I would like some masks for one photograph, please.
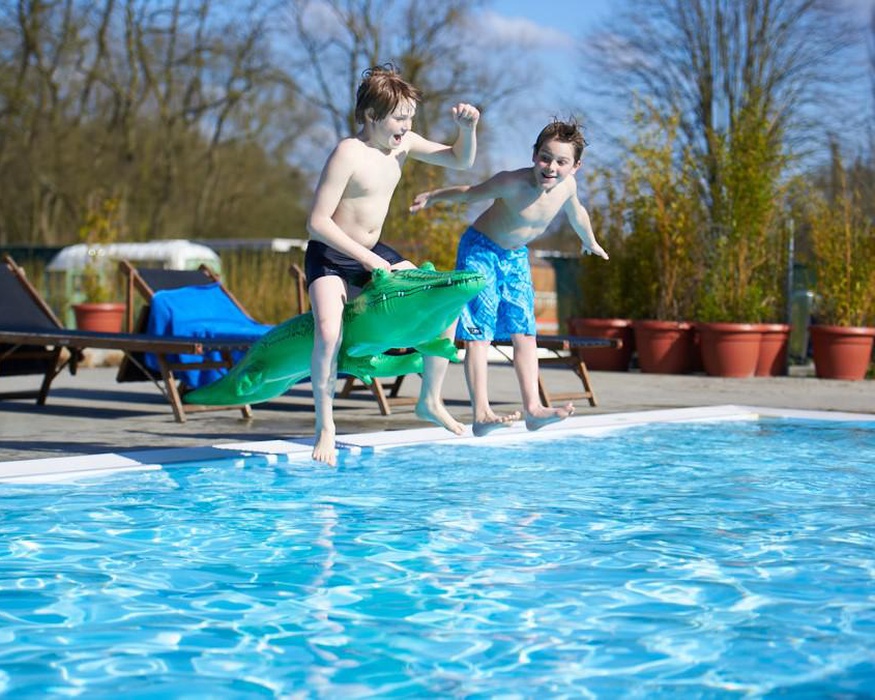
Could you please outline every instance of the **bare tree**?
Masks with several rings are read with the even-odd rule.
[[[125,201],[127,230],[137,237],[229,235],[232,226],[260,233],[262,211],[271,211],[264,221],[282,219],[276,207],[285,210],[285,218],[303,222],[302,189],[287,159],[291,145],[302,131],[294,83],[273,63],[272,27],[276,9],[271,0],[237,0],[226,4],[210,0],[19,0],[14,8],[5,3],[0,10],[0,47],[4,60],[0,66],[0,242],[53,244],[73,242],[86,205],[95,191],[110,191]],[[260,199],[271,204],[255,206]]]
[[[290,72],[299,86],[301,98],[313,107],[315,129],[312,149],[300,154],[300,162],[318,171],[335,142],[356,133],[355,94],[364,69],[387,62],[394,63],[405,78],[422,90],[425,98],[418,108],[414,129],[435,140],[454,138],[455,128],[450,119],[450,106],[459,101],[476,103],[483,115],[478,131],[479,148],[478,167],[487,166],[490,140],[490,118],[509,96],[526,88],[532,78],[526,63],[511,59],[514,47],[506,45],[486,56],[478,48],[475,10],[484,5],[486,0],[449,0],[424,6],[412,0],[288,0],[285,15],[289,38],[284,47]],[[407,209],[414,193],[443,183],[447,172],[418,163],[410,163],[393,199],[385,226],[388,239],[416,261],[426,257],[439,260],[438,250],[447,247],[445,231],[459,229],[461,222],[446,222],[446,216],[434,210],[418,213],[418,221],[410,221]]]
[[[830,104],[833,115],[840,112],[833,99],[860,77],[847,68],[861,44],[851,13],[831,0],[626,0],[625,13],[586,52],[587,75],[599,76],[602,96],[611,96],[624,107],[633,108],[635,97],[653,108],[656,114],[680,116],[680,132],[675,155],[690,154],[692,183],[697,184],[705,216],[694,251],[703,276],[698,313],[703,320],[776,318],[783,308],[780,280],[786,265],[786,230],[782,217],[782,190],[791,159],[810,149],[824,148],[829,121],[822,103]]]
[[[449,103],[460,100],[474,102],[486,113],[523,87],[528,76],[520,70],[508,70],[508,62],[489,60],[477,52],[470,39],[476,29],[472,23],[473,11],[483,4],[485,0],[451,0],[430,4],[427,10],[412,0],[289,0],[284,14],[289,35],[285,48],[291,73],[297,81],[302,99],[309,103],[324,120],[330,132],[324,136],[330,144],[357,131],[354,116],[355,91],[366,68],[389,61],[396,65],[404,76],[423,91],[426,99],[417,112],[416,129],[436,139],[441,136],[437,129],[449,130]],[[481,126],[488,130],[488,119]]]
[[[837,95],[858,77],[848,70],[850,50],[859,44],[859,32],[850,15],[831,0],[627,0],[626,11],[596,40],[585,49],[586,75],[599,77],[586,86],[592,92],[610,96],[629,106],[628,98],[635,93],[662,108],[662,112],[683,114],[682,128],[687,142],[699,152],[706,182],[719,182],[718,142],[721,136],[730,133],[743,110],[756,110],[767,123],[771,135],[796,148],[804,148],[816,127],[822,132],[841,111]]]

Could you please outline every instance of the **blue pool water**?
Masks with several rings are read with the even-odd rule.
[[[523,440],[512,444],[415,446],[349,457],[335,470],[304,463],[238,468],[215,465],[119,475],[76,485],[0,486],[0,691],[11,697],[163,698],[334,697],[864,698],[875,689],[875,431],[871,424],[776,420],[637,427],[602,435]]]

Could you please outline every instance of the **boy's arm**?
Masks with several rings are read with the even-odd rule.
[[[588,254],[593,254],[607,260],[610,257],[598,243],[592,230],[591,222],[588,213],[578,199],[576,192],[573,192],[563,207],[573,228],[582,242],[582,247],[581,252]]]
[[[434,165],[456,169],[470,169],[475,161],[477,147],[476,128],[480,115],[478,110],[474,106],[464,103],[459,103],[452,108],[453,117],[459,128],[456,140],[452,146],[438,143],[427,139],[412,131],[406,134],[409,141],[408,155],[413,158]]]
[[[472,186],[464,185],[452,186],[422,193],[416,195],[409,210],[412,214],[436,203],[467,203],[490,199],[496,199],[502,197],[515,182],[511,172],[503,171],[482,182]]]
[[[382,268],[388,270],[390,266],[388,262],[352,238],[338,226],[333,217],[340,203],[347,184],[353,172],[354,154],[349,152],[351,143],[341,142],[331,154],[322,172],[315,192],[313,204],[307,222],[307,228],[311,239],[324,243],[337,250],[358,260],[368,269]]]

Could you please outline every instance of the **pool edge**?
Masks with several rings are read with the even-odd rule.
[[[710,406],[576,416],[534,432],[527,431],[522,423],[496,431],[485,437],[475,438],[467,425],[465,434],[457,437],[438,427],[363,433],[338,436],[338,448],[341,456],[422,443],[468,442],[472,444],[489,444],[515,439],[542,439],[568,432],[589,432],[593,434],[650,423],[715,421],[724,420],[753,420],[770,417],[822,420],[875,422],[875,414],[805,410],[737,405]],[[266,464],[296,461],[309,461],[313,438],[291,438],[220,444],[198,447],[154,449],[117,453],[106,453],[0,462],[0,483],[52,483],[91,478],[102,475],[127,471],[153,470],[202,462],[228,462],[231,466],[260,461]]]

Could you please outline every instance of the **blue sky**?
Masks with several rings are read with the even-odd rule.
[[[566,117],[575,110],[572,105],[581,103],[576,75],[581,68],[579,45],[597,31],[600,23],[611,14],[617,4],[615,0],[495,0],[480,11],[482,29],[512,45],[525,46],[527,55],[542,67],[545,78],[536,88],[537,100],[530,93],[522,96],[510,115],[503,115],[498,142],[504,146],[489,154],[492,168],[507,168],[522,167],[529,162],[531,145],[541,128],[554,116]]]

